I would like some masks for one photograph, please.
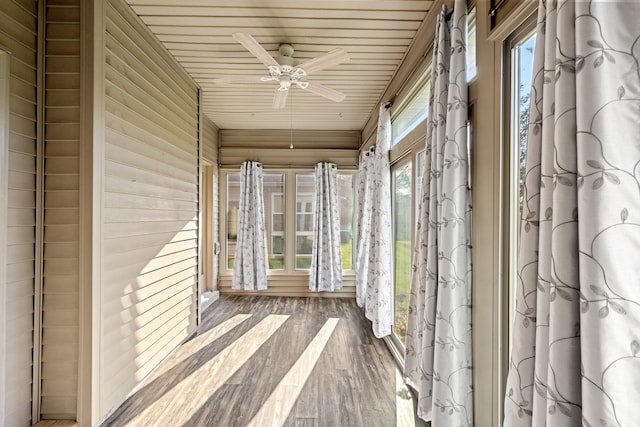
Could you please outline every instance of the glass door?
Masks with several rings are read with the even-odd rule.
[[[404,349],[406,337],[409,304],[411,273],[413,218],[412,214],[414,210],[412,199],[412,164],[411,159],[394,166],[392,170],[392,207],[393,211],[394,277],[394,319],[393,338],[399,348]]]

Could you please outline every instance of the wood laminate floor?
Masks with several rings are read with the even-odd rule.
[[[326,426],[407,427],[424,425],[414,420],[413,399],[402,382],[394,361],[383,341],[375,339],[371,331],[371,326],[353,300],[333,298],[297,298],[250,296],[223,296],[206,310],[197,334],[175,352],[145,381],[143,385],[104,422],[102,426]]]

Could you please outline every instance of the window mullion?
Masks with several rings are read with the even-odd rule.
[[[295,204],[295,172],[290,170],[285,172],[285,238],[285,273],[291,273],[295,271],[295,229],[296,225]]]

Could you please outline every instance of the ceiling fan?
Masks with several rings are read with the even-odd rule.
[[[234,33],[233,37],[237,41],[259,60],[268,67],[270,76],[236,77],[231,77],[215,79],[213,83],[220,84],[247,82],[266,82],[277,81],[279,85],[275,92],[273,102],[273,108],[280,109],[285,107],[290,88],[293,85],[336,102],[340,102],[346,98],[345,94],[323,85],[307,81],[307,76],[313,73],[341,63],[349,59],[348,53],[341,49],[336,49],[300,64],[296,66],[293,58],[294,48],[289,44],[281,44],[279,48],[280,62],[276,61],[251,35],[244,33]]]

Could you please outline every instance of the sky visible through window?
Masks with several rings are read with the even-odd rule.
[[[535,33],[526,39],[517,47],[518,51],[518,115],[518,125],[519,165],[519,207],[521,212],[524,183],[524,174],[526,163],[526,153],[529,125],[530,97],[531,92],[532,76],[533,58],[535,43]]]

